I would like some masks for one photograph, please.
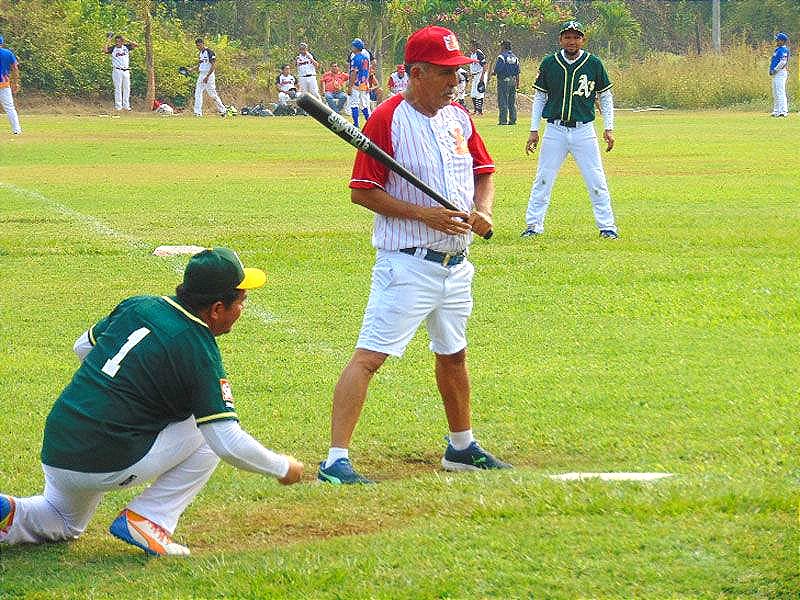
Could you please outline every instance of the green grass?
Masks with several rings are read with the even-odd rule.
[[[194,551],[188,560],[148,560],[106,533],[107,525],[132,492],[109,493],[83,538],[70,544],[0,548],[0,596],[43,597],[604,598],[797,598],[799,593],[797,519],[800,375],[799,162],[795,151],[800,122],[751,113],[622,113],[617,116],[617,147],[604,158],[622,238],[616,242],[598,240],[584,186],[570,158],[557,180],[545,236],[531,241],[519,238],[536,159],[523,156],[527,125],[496,129],[490,116],[479,125],[498,166],[494,239],[473,244],[476,307],[469,329],[475,431],[488,448],[517,466],[513,472],[455,476],[437,470],[446,428],[423,330],[401,360],[389,360],[374,380],[354,442],[352,456],[364,472],[383,481],[377,487],[342,489],[312,484],[312,472],[327,450],[331,389],[351,353],[365,304],[371,265],[371,214],[349,202],[347,186],[353,151],[309,119],[82,118],[22,115],[25,135],[0,137],[0,374],[4,416],[0,424],[0,491],[23,495],[38,494],[43,483],[38,458],[44,417],[77,365],[70,347],[76,336],[129,294],[170,292],[185,261],[154,258],[149,253],[158,244],[229,245],[269,274],[268,286],[250,295],[248,310],[232,333],[219,339],[244,427],[270,447],[295,454],[308,465],[307,482],[292,488],[222,465],[183,518],[176,535]],[[551,472],[614,471],[670,471],[675,477],[653,484],[550,481]]]

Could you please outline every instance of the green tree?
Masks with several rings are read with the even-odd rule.
[[[587,34],[592,38],[606,45],[606,50],[609,55],[617,54],[623,56],[628,57],[638,44],[642,33],[641,26],[632,13],[628,5],[622,0],[613,0],[605,1],[595,0],[592,4],[592,8],[597,12],[597,18],[589,24]]]

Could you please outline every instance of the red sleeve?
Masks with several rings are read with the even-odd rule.
[[[391,127],[394,111],[399,104],[403,100],[403,96],[395,96],[379,105],[369,118],[362,132],[388,154],[393,157],[393,150],[391,136]],[[360,150],[356,155],[349,187],[353,189],[371,189],[377,187],[383,189],[389,174],[389,168]]]
[[[468,141],[468,147],[473,159],[473,171],[475,175],[495,173],[495,167],[493,159],[489,153],[482,138],[478,132],[472,119],[469,116],[472,129],[472,134]]]

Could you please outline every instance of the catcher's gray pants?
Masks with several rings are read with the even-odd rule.
[[[43,465],[45,484],[43,495],[16,499],[16,511],[11,528],[0,541],[7,544],[34,543],[65,540],[78,537],[86,528],[104,494],[108,491],[122,489],[156,479],[153,483],[127,505],[128,508],[158,524],[171,533],[175,530],[180,516],[209,479],[219,461],[196,426],[194,417],[171,424],[161,431],[152,447],[142,459],[127,469],[110,473],[84,473]]]
[[[592,122],[580,124],[572,129],[556,123],[548,124],[543,137],[538,161],[536,177],[533,182],[526,214],[526,224],[539,234],[544,231],[543,223],[550,201],[552,189],[558,172],[568,153],[572,154],[578,166],[588,190],[597,227],[601,230],[617,230],[611,205],[611,201],[594,126]]]

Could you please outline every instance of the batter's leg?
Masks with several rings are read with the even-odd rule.
[[[435,365],[435,371],[437,386],[442,398],[450,432],[459,432],[471,429],[471,414],[470,399],[471,387],[466,362],[466,348],[452,355],[444,355],[436,354]]]
[[[544,229],[543,224],[549,205],[553,186],[558,172],[566,157],[568,150],[566,135],[559,126],[548,125],[543,136],[537,166],[537,172],[531,188],[528,206],[526,212],[526,225],[537,233],[542,233]]]
[[[350,361],[340,376],[334,391],[331,427],[331,446],[337,448],[349,448],[352,436],[360,415],[366,397],[368,386],[373,376],[385,361],[388,355],[383,353],[358,348],[354,353]]]
[[[613,214],[610,195],[601,159],[600,151],[595,130],[592,125],[586,125],[575,132],[572,145],[570,149],[575,159],[588,190],[596,223],[599,230],[606,230],[617,231]]]

